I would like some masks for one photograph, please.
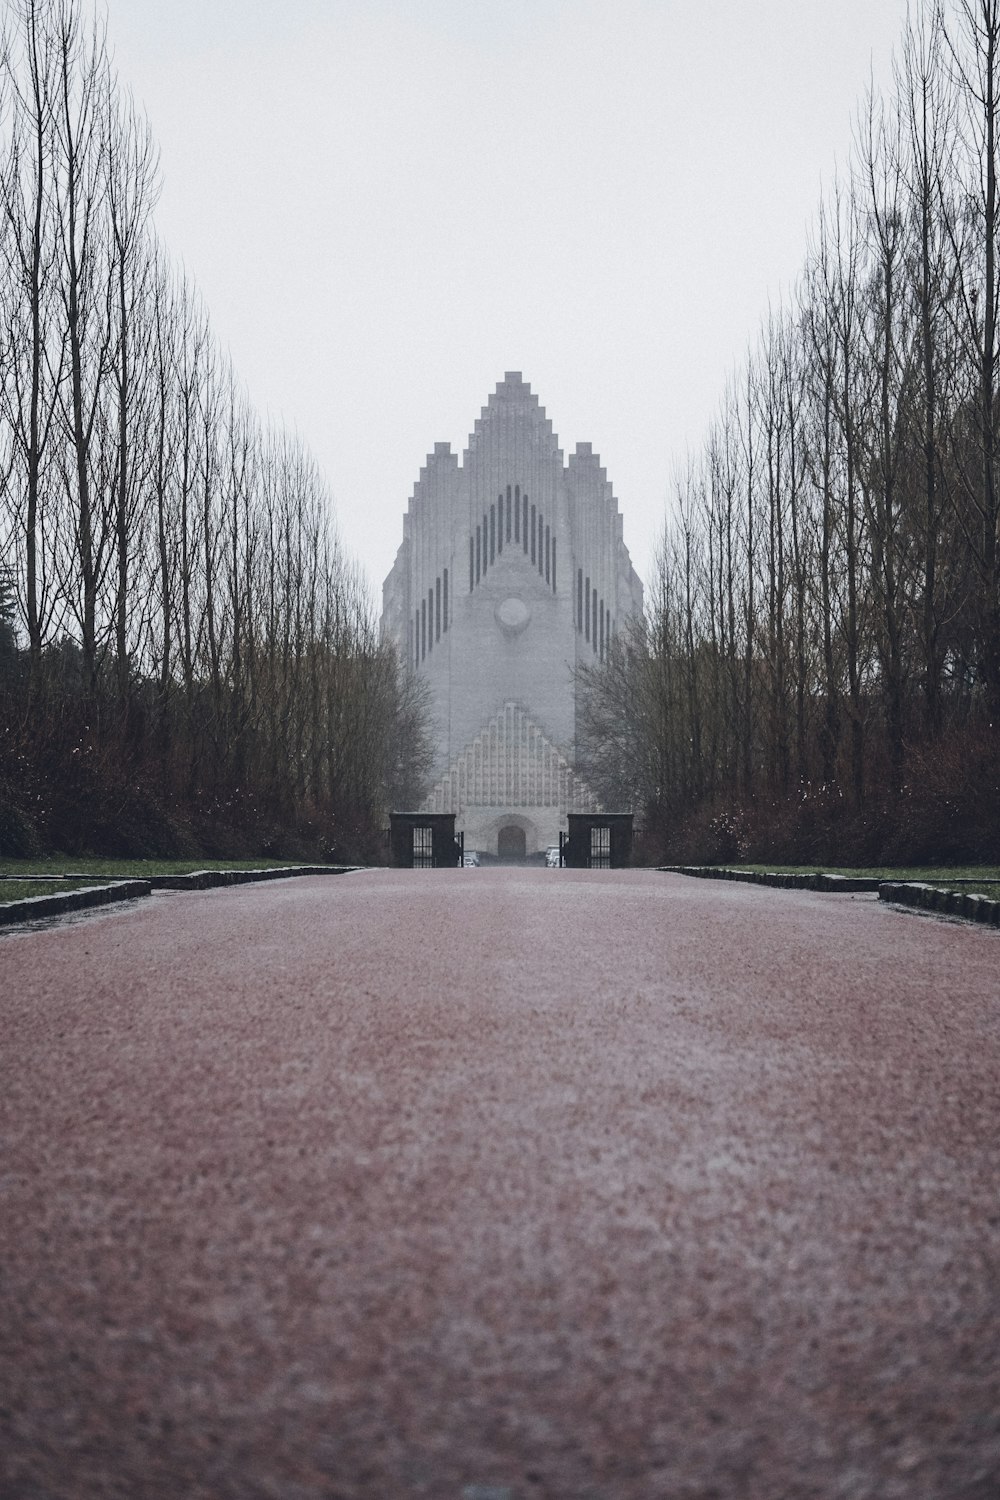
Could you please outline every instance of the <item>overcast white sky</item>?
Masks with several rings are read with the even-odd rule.
[[[625,518],[625,538],[644,577],[665,509],[671,466],[700,443],[726,380],[772,301],[796,278],[821,187],[848,151],[852,117],[871,73],[887,86],[907,0],[423,0],[107,0],[109,36],[122,80],[145,107],[161,149],[164,187],[156,218],[163,240],[200,286],[215,326],[258,406],[296,429],[327,473],[344,539],[379,588],[401,538],[403,512],[423,459],[438,440],[461,451],[481,407],[505,370],[520,369],[546,407],[565,452],[587,439],[603,459]]]

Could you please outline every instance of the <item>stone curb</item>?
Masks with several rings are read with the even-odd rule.
[[[140,898],[151,895],[151,882],[144,880],[123,880],[84,889],[35,897],[26,897],[13,902],[0,903],[0,927],[15,925],[25,921],[101,906],[115,902]]]
[[[105,884],[95,884],[86,889],[35,897],[26,897],[13,902],[2,902],[3,881],[0,881],[0,927],[14,925],[26,921],[100,906],[116,901],[134,899],[150,895],[153,890],[199,890],[302,875],[343,874],[362,868],[355,866],[324,866],[283,867],[261,870],[197,871],[184,875],[153,876],[142,879],[126,879],[108,882],[107,878],[68,873],[58,876],[22,877],[28,879],[105,880]]]
[[[298,866],[256,870],[214,870],[208,869],[184,874],[152,876],[148,877],[150,885],[156,890],[178,890],[205,889],[299,876],[349,873],[362,867],[318,865],[314,866]]]
[[[727,880],[782,888],[845,893],[876,892],[879,900],[1000,927],[1000,902],[984,896],[917,882],[890,882],[871,877],[851,877],[822,872],[795,874],[783,872],[757,872],[710,866],[675,866],[656,867],[662,871],[702,878]],[[972,879],[960,878],[955,883],[975,883]]]
[[[682,874],[701,878],[718,879],[757,884],[778,888],[844,893],[877,892],[881,883],[877,878],[845,876],[824,872],[801,873],[748,871],[714,866],[657,866],[662,872]]]
[[[1000,927],[1000,902],[984,896],[915,882],[883,882],[879,888],[879,899],[895,904],[961,918],[982,924]]]

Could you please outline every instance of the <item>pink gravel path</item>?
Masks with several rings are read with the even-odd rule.
[[[481,871],[378,872],[171,896],[0,941],[0,1489],[3,1500],[355,1500],[359,1496],[456,1500],[997,1500],[1000,1488],[1000,933],[890,911],[872,901],[699,882],[656,872]]]

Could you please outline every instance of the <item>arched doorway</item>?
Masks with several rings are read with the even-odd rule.
[[[502,861],[512,862],[526,860],[526,838],[524,829],[515,825],[506,825],[500,829],[498,836],[498,858]]]

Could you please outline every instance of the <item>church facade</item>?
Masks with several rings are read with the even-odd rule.
[[[514,858],[556,845],[568,813],[593,811],[597,804],[574,767],[577,702],[575,668],[601,660],[626,619],[642,610],[642,587],[623,541],[622,519],[610,483],[589,443],[579,443],[566,463],[546,412],[519,372],[508,372],[483,409],[460,462],[448,443],[437,443],[422,468],[404,518],[403,539],[383,589],[382,629],[428,686],[435,753],[434,784],[424,810],[455,813],[467,848]]]

